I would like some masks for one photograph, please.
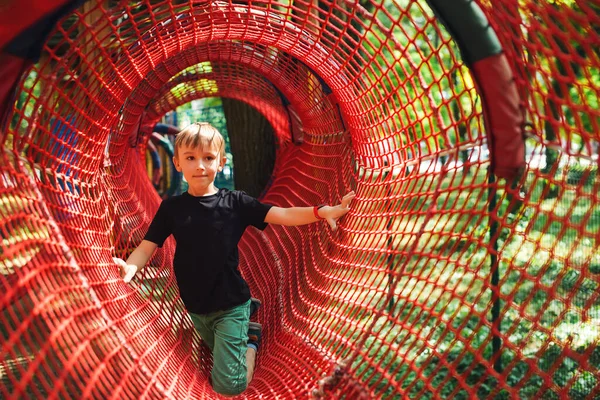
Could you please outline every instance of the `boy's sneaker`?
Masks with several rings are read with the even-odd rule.
[[[252,345],[256,347],[257,351],[260,345],[262,333],[262,326],[260,323],[254,322],[249,322],[248,337],[248,344]]]
[[[250,309],[250,318],[257,312],[261,305],[262,304],[260,300],[256,298],[251,298]]]

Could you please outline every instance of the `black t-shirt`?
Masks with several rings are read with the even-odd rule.
[[[226,189],[221,189],[214,195],[195,197],[187,193],[169,198],[162,202],[152,222],[144,239],[156,243],[160,248],[169,235],[173,234],[176,241],[176,248],[173,266],[181,297],[188,311],[198,314],[203,314],[226,309],[242,304],[250,299],[250,291],[238,268],[239,259],[238,244],[247,226],[251,225],[262,230],[268,225],[264,221],[267,213],[272,206],[262,203],[241,191],[230,191]]]

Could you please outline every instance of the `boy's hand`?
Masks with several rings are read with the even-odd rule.
[[[328,206],[322,207],[319,211],[319,215],[325,219],[329,224],[334,232],[337,228],[337,220],[349,212],[349,205],[352,200],[355,196],[355,192],[351,191],[345,195],[342,199],[341,204],[334,206]]]
[[[118,265],[121,267],[121,275],[125,283],[129,283],[137,272],[137,266],[132,264],[128,264],[123,260],[122,259],[113,257],[113,261]]]

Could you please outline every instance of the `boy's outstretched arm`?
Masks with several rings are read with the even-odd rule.
[[[155,251],[158,246],[154,243],[144,239],[140,244],[131,254],[126,261],[119,258],[113,258],[113,261],[121,267],[121,274],[125,283],[127,283],[131,281],[135,274],[145,266]]]
[[[324,206],[320,208],[310,207],[295,207],[285,208],[273,206],[266,215],[264,222],[273,224],[289,226],[295,226],[307,224],[315,222],[321,219],[326,219],[333,230],[337,229],[337,220],[346,214],[349,210],[349,204],[355,196],[355,192],[351,191],[344,196],[340,204],[335,206]]]

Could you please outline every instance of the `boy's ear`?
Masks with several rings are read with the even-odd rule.
[[[222,171],[226,163],[227,159],[226,157],[222,157],[221,160],[220,164],[218,168],[219,173],[221,171]]]
[[[179,163],[178,159],[175,155],[172,159],[176,170],[179,172],[182,172],[181,167]]]

